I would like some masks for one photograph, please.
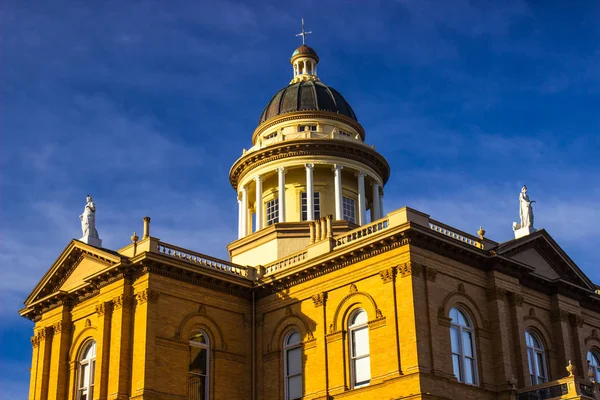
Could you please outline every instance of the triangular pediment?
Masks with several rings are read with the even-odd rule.
[[[68,245],[34,289],[25,302],[26,306],[58,293],[68,293],[86,285],[86,278],[120,262],[122,258],[119,254],[112,251],[94,247],[74,239]]]
[[[511,259],[534,268],[533,274],[550,281],[562,280],[568,282],[573,285],[591,290],[595,290],[595,286],[581,270],[568,256],[552,238],[546,231],[542,229],[530,235],[501,244],[498,249],[497,254]]]

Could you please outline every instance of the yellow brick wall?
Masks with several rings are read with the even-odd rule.
[[[577,302],[563,296],[543,294],[520,286],[518,279],[496,272],[489,272],[410,246],[403,246],[356,263],[294,283],[273,294],[256,289],[255,340],[256,370],[252,376],[252,298],[216,290],[208,284],[203,286],[151,273],[117,280],[100,288],[98,293],[78,302],[72,309],[65,305],[45,312],[34,328],[30,400],[72,400],[76,394],[77,359],[84,343],[91,338],[97,342],[94,399],[186,399],[189,357],[188,338],[200,328],[210,336],[211,399],[248,399],[255,386],[259,399],[283,399],[283,339],[290,329],[298,329],[303,339],[304,391],[306,399],[325,399],[327,393],[335,399],[391,398],[440,399],[484,399],[509,398],[507,381],[514,377],[521,387],[529,385],[524,339],[525,329],[535,329],[545,344],[551,380],[566,376],[565,360],[573,360],[579,375],[584,375],[586,352],[594,346],[600,347],[600,314],[580,307]],[[475,327],[479,385],[475,387],[459,383],[453,376],[449,335],[449,309],[458,305],[469,315]],[[370,386],[351,390],[347,328],[349,313],[360,307],[368,313],[372,379]]]

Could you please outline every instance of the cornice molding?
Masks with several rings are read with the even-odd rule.
[[[323,156],[344,158],[350,160],[356,161],[365,165],[377,172],[385,184],[389,178],[390,174],[390,167],[387,161],[383,156],[367,145],[337,140],[325,139],[302,139],[277,143],[259,150],[247,153],[235,162],[230,171],[230,183],[237,190],[238,184],[248,172],[262,165],[272,162],[288,158],[308,156]]]

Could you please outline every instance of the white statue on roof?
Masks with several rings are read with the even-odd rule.
[[[101,247],[102,242],[99,237],[98,232],[96,228],[95,219],[96,208],[92,198],[89,194],[86,197],[86,204],[84,208],[84,212],[80,216],[82,232],[83,236],[80,240],[86,243],[94,246]]]
[[[530,199],[527,193],[527,188],[525,184],[521,190],[519,200],[520,198],[520,214],[521,228],[526,227],[532,227],[533,229],[534,219],[532,205],[535,201]]]
[[[533,226],[534,222],[534,217],[533,213],[532,204],[536,201],[530,199],[527,193],[527,188],[525,184],[521,190],[519,198],[520,206],[519,210],[520,216],[520,223],[513,222],[513,229],[515,233],[515,238],[519,238],[534,232],[535,230]]]

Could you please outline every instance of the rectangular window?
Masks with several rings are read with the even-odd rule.
[[[278,222],[278,199],[274,199],[272,200],[267,202],[266,205],[266,225],[268,226]]]
[[[355,201],[354,199],[343,197],[343,219],[352,223],[356,223]]]
[[[320,218],[320,192],[314,192],[313,216],[315,220]],[[301,214],[302,221],[307,221],[307,197],[306,192],[301,192]]]
[[[299,125],[298,128],[298,132],[303,132],[307,130],[310,131],[317,131],[317,126],[315,125]]]

